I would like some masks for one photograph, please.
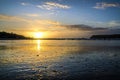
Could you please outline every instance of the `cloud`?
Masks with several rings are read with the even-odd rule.
[[[120,28],[120,21],[116,21],[102,22],[96,22],[94,21],[90,23],[86,23],[86,25],[82,24],[78,25],[60,25],[62,24],[56,21],[50,20],[35,19],[30,18],[32,19],[29,18],[29,19],[17,16],[13,16],[5,15],[0,14],[0,21],[9,22],[23,22],[29,25],[30,26],[43,27],[47,26],[45,27],[55,26],[53,27],[58,26],[60,27],[61,26],[67,29],[76,30],[90,31],[90,30],[94,31],[92,30],[103,30],[109,28]],[[36,17],[40,15],[37,14],[26,14],[27,16]]]
[[[105,9],[111,7],[116,7],[120,8],[120,4],[118,3],[112,3],[100,2],[99,4],[99,2],[95,4],[97,5],[92,8],[101,9]]]
[[[23,2],[19,4],[22,4],[20,5],[26,6],[30,4],[28,3]]]
[[[99,34],[97,35],[104,34],[102,35],[107,34],[120,34],[120,29],[105,29],[107,30],[99,31],[92,31],[88,34],[92,35],[96,35]]]
[[[21,17],[15,16],[1,15],[0,13],[0,21],[1,21],[3,22],[1,23],[6,22],[7,27],[8,25],[10,26],[14,25],[18,26],[23,24],[24,23],[26,27],[28,27],[40,29],[43,28],[41,29],[54,28],[51,26],[55,26],[60,25],[60,23],[56,21],[48,20],[32,19],[29,19]],[[22,21],[22,24],[17,24],[20,23],[21,23]],[[11,22],[11,23],[7,23],[7,22]],[[12,22],[14,24],[11,24]],[[20,27],[25,27],[23,26],[22,26]],[[17,22],[18,23],[16,23],[16,22]],[[9,25],[9,24],[10,24],[11,25]]]
[[[87,21],[81,22],[84,23],[86,25],[97,27],[106,28],[120,28],[120,20],[114,20],[102,22],[103,21],[91,21],[93,20],[89,21],[85,20]]]
[[[82,24],[80,25],[64,25],[62,26],[68,29],[73,30],[88,31],[99,31],[109,29],[107,28],[95,27],[90,26]]]
[[[46,26],[47,27],[59,25],[60,23],[55,21],[49,20],[40,20],[36,19],[38,20],[33,20],[29,21],[29,23],[35,25],[33,26],[37,25],[35,26],[40,26],[45,27]]]
[[[31,17],[39,17],[41,15],[37,14],[25,14],[26,16]]]
[[[114,28],[114,27],[117,28],[115,27],[120,27],[120,21],[111,21],[107,23],[107,25]]]
[[[120,28],[120,21],[113,20],[113,21],[104,22],[100,22],[98,23],[97,21],[96,26],[102,27],[113,28]],[[94,23],[95,25],[95,22]]]
[[[78,30],[80,34],[77,35],[79,36],[81,34],[86,34],[87,37],[92,36],[90,35],[101,34],[120,34],[120,28],[119,27],[117,28],[113,28],[107,27],[109,28],[98,27],[94,27],[87,25],[82,24],[80,25],[64,25],[62,26],[70,30],[78,32]],[[84,37],[84,36],[83,35],[83,37]]]
[[[0,14],[0,21],[13,21],[17,22],[18,21],[28,21],[26,19],[16,16],[12,16],[4,15]]]
[[[49,10],[58,9],[67,9],[72,8],[70,6],[57,3],[53,2],[45,2],[45,3],[41,5],[37,5],[38,8]]]

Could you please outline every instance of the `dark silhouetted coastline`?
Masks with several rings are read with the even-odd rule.
[[[120,34],[116,34],[106,35],[93,35],[89,38],[37,38],[25,37],[25,36],[14,33],[10,32],[12,33],[5,32],[4,31],[0,32],[0,40],[120,40]]]
[[[13,40],[26,39],[31,39],[31,38],[23,36],[24,35],[19,35],[11,32],[11,33],[6,32],[2,31],[1,33],[0,31],[0,40]]]
[[[90,39],[95,40],[120,40],[120,34],[112,34],[110,35],[94,35],[90,37]]]

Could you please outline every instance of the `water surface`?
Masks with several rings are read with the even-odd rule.
[[[0,40],[0,80],[120,80],[120,41],[118,40],[69,40]]]

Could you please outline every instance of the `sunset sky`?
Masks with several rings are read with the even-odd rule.
[[[56,38],[67,37],[73,38],[76,37],[89,37],[94,34],[120,34],[120,0],[0,0],[0,31],[12,32],[20,34],[31,37],[35,37],[35,33],[40,33],[42,38],[53,38],[58,37]]]

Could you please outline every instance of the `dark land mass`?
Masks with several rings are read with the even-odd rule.
[[[94,35],[90,37],[90,39],[103,40],[109,40],[113,39],[116,40],[120,40],[120,34],[114,34],[110,35]]]
[[[5,31],[1,32],[0,33],[0,40],[120,40],[120,34],[104,35],[94,35],[89,38],[37,38],[25,37],[25,36],[13,33],[3,32]]]
[[[19,34],[5,32],[3,31],[4,32],[0,32],[0,40],[13,40],[26,39],[31,39],[33,38],[26,37],[22,35],[17,35]]]

